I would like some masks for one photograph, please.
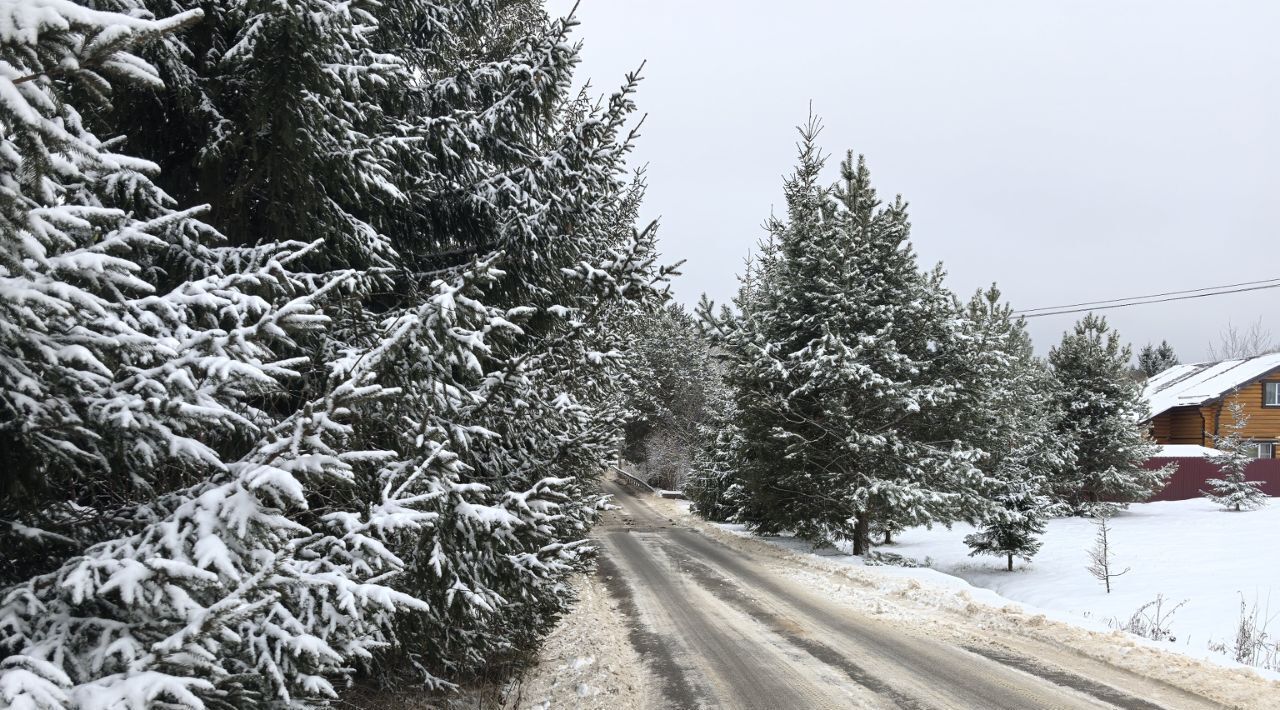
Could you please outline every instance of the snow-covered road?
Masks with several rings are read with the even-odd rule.
[[[1203,666],[1147,648],[1132,649],[1137,660],[1113,665],[1104,654],[1088,654],[1066,642],[1043,629],[1056,623],[1042,619],[1023,620],[1039,629],[1025,634],[1015,614],[989,607],[960,613],[921,602],[918,594],[887,592],[819,568],[796,570],[801,558],[756,541],[724,535],[682,514],[671,502],[639,497],[614,484],[609,487],[622,509],[608,514],[595,533],[602,549],[600,575],[628,620],[630,641],[657,680],[657,698],[647,698],[647,707],[818,708],[1149,708],[1274,707],[1280,696],[1275,685],[1241,672]],[[1100,644],[1119,641],[1108,634],[1092,634]],[[1079,631],[1077,641],[1088,644],[1090,632]]]

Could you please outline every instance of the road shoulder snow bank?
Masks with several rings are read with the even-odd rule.
[[[653,699],[658,697],[657,685],[630,641],[625,615],[610,596],[598,572],[577,577],[573,582],[579,600],[548,636],[540,649],[537,662],[521,674],[498,685],[463,687],[452,693],[432,693],[424,689],[381,690],[369,688],[356,688],[344,696],[342,706],[364,710],[434,710],[440,708],[489,708],[505,710],[551,710],[565,708],[576,710],[641,710],[653,706]]]
[[[539,654],[539,661],[507,693],[507,707],[544,709],[569,708],[588,710],[651,708],[653,698],[657,697],[656,685],[643,660],[630,642],[626,617],[609,594],[598,572],[577,580],[578,602],[546,640]]]

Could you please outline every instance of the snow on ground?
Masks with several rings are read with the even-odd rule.
[[[557,708],[570,708],[586,710],[625,709],[650,707],[657,692],[650,673],[629,639],[626,617],[611,597],[598,573],[579,579],[579,601],[546,640],[539,654],[539,663],[522,678],[515,692],[508,692],[508,708],[550,710]]]
[[[1185,603],[1170,620],[1176,645],[1198,652],[1212,643],[1234,643],[1242,599],[1251,609],[1255,602],[1270,624],[1271,635],[1280,634],[1280,504],[1249,512],[1228,512],[1203,499],[1135,504],[1112,519],[1114,564],[1131,571],[1114,580],[1111,595],[1085,570],[1096,533],[1095,521],[1082,518],[1052,519],[1041,550],[1030,564],[1019,564],[1014,573],[1002,572],[1003,559],[970,557],[962,539],[972,528],[965,527],[910,530],[903,534],[891,551],[920,560],[931,557],[933,568],[1022,603],[1088,618],[1126,621],[1141,606],[1162,594],[1169,604]]]
[[[346,694],[340,706],[362,710],[424,710],[489,708],[496,710],[641,710],[652,706],[658,691],[643,661],[629,640],[626,617],[609,595],[598,573],[578,577],[573,583],[579,599],[547,638],[539,651],[537,662],[518,677],[495,684],[479,683],[450,692],[433,694],[420,688],[383,689],[360,687]]]
[[[893,544],[875,548],[929,563],[930,569],[875,566],[874,571],[954,589],[976,587],[970,593],[976,600],[997,606],[1013,601],[1055,619],[1096,630],[1124,624],[1142,605],[1163,594],[1166,609],[1186,600],[1171,618],[1169,628],[1175,640],[1158,643],[1161,647],[1228,666],[1236,665],[1228,656],[1210,651],[1211,642],[1233,648],[1243,600],[1251,609],[1255,603],[1273,642],[1280,634],[1280,500],[1259,511],[1237,513],[1224,511],[1204,499],[1136,504],[1111,519],[1114,565],[1131,570],[1114,581],[1111,595],[1085,569],[1097,529],[1094,520],[1082,518],[1052,519],[1041,550],[1031,563],[1017,561],[1014,573],[1004,571],[1005,558],[969,557],[963,538],[974,529],[967,525],[906,530]],[[847,555],[848,548],[814,550],[809,543],[786,537],[768,538],[773,544],[798,552],[814,554],[840,564],[862,566],[862,559]],[[739,525],[719,526],[738,535],[747,535]],[[1280,672],[1260,672],[1265,678],[1280,679]]]
[[[1201,696],[1228,708],[1280,710],[1280,673],[1243,667],[1226,657],[1180,644],[1159,643],[1112,629],[1097,619],[1011,601],[988,589],[978,588],[961,578],[932,569],[864,565],[861,559],[830,548],[815,551],[810,544],[788,537],[756,537],[739,526],[708,523],[671,501],[654,499],[654,505],[667,508],[673,517],[753,557],[766,566],[772,550],[776,571],[787,575],[805,587],[881,620],[927,628],[938,640],[962,646],[992,642],[1052,667],[1072,668],[1095,680],[1123,687],[1130,672]]]

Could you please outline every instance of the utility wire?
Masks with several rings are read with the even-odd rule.
[[[1195,293],[1151,300],[1139,301],[1098,306],[1096,307],[1033,313],[1018,312],[1014,314],[1026,318],[1030,318],[1088,312],[1096,310],[1104,310],[1185,300],[1196,299],[1229,294],[1280,288],[1280,283],[1274,283],[1269,285],[1264,285],[1207,293]]]
[[[1210,291],[1265,284],[1280,283],[1280,278],[1272,278],[1263,280],[1244,282],[1186,290],[1174,291],[1124,298],[1066,304],[1049,307],[1032,308],[1015,311],[1016,314],[1025,315],[1040,311],[1055,311],[1063,309],[1090,306],[1112,304],[1185,294],[1200,293]]]

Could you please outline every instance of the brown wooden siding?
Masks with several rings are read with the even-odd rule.
[[[1151,437],[1156,443],[1165,444],[1171,443],[1171,430],[1170,423],[1171,417],[1169,412],[1165,411],[1153,418],[1151,422]]]
[[[1244,433],[1246,438],[1262,441],[1280,441],[1280,407],[1263,407],[1263,381],[1280,381],[1280,373],[1272,373],[1267,376],[1246,385],[1220,399],[1198,407],[1190,406],[1170,409],[1153,418],[1151,424],[1151,436],[1157,444],[1193,444],[1213,447],[1215,435],[1224,434],[1231,425],[1231,416],[1225,405],[1235,402],[1240,403],[1248,420]]]
[[[1204,414],[1206,431],[1211,435],[1217,433],[1225,433],[1231,425],[1231,415],[1226,406],[1234,402],[1240,403],[1248,419],[1244,434],[1247,438],[1259,440],[1280,440],[1280,407],[1263,407],[1263,380],[1280,381],[1280,377],[1273,376],[1246,385],[1219,401],[1206,404],[1202,409]],[[1212,446],[1212,435],[1206,438]]]
[[[1187,444],[1208,445],[1204,431],[1210,427],[1202,417],[1201,409],[1197,407],[1176,407],[1162,412],[1151,420],[1151,437],[1158,444]]]
[[[1160,443],[1205,445],[1204,431],[1206,427],[1199,407],[1179,407],[1167,411],[1169,432],[1168,441]]]

